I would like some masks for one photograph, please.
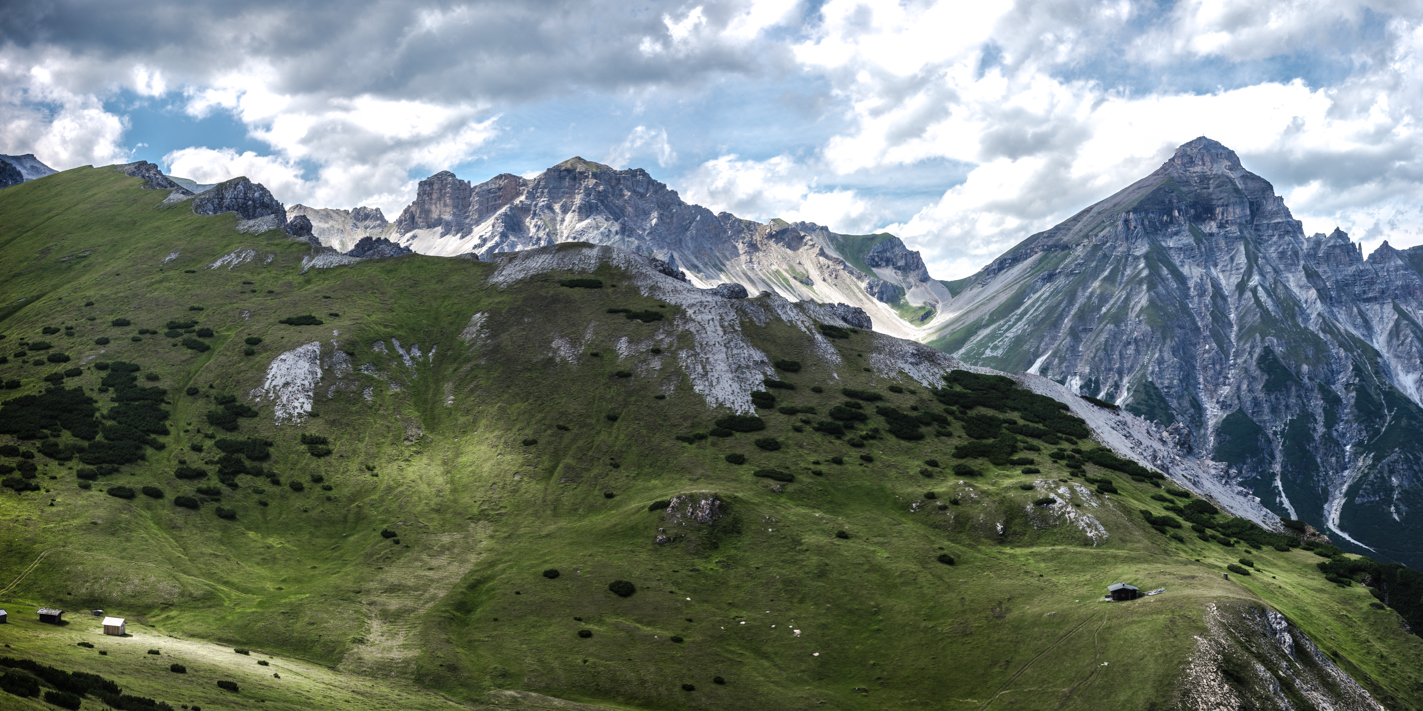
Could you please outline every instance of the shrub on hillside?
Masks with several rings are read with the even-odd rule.
[[[761,418],[750,415],[730,415],[717,419],[714,424],[718,427],[736,432],[742,432],[746,433],[764,430],[767,426]]]
[[[883,396],[877,392],[848,388],[842,388],[842,393],[845,397],[868,402],[883,401]]]
[[[200,502],[194,497],[183,495],[179,495],[173,501],[174,505],[185,508],[195,510],[200,507]]]
[[[953,557],[948,554],[944,553],[938,555],[936,559],[939,563],[952,566],[955,565],[955,561]]]
[[[849,331],[841,327],[827,324],[818,324],[820,332],[826,337],[833,339],[848,339],[850,335]]]
[[[121,486],[114,486],[109,488],[106,493],[111,496],[124,499],[134,499],[137,493],[130,487],[119,485]]]
[[[72,359],[67,354],[61,353],[51,353],[46,356],[46,360],[50,363],[63,363],[68,362]]]
[[[224,680],[220,680],[215,683],[218,687],[224,690],[234,692],[239,692],[239,687],[235,682]]]
[[[758,408],[765,408],[767,409],[776,407],[776,400],[774,396],[765,391],[752,391],[750,395],[753,405]]]
[[[1255,563],[1253,559],[1245,558],[1241,558],[1237,561],[1242,565],[1251,568],[1255,568]]]
[[[210,345],[202,341],[192,338],[185,338],[180,342],[185,348],[199,352],[205,352],[212,349]]]
[[[627,320],[635,320],[647,323],[663,320],[665,318],[662,312],[647,310],[649,311],[631,311],[623,315]]]
[[[776,368],[787,372],[794,373],[799,373],[802,367],[800,361],[779,359],[773,362],[773,364]]]
[[[603,288],[603,283],[600,279],[594,278],[571,278],[558,281],[559,285],[568,288],[579,288],[598,289]]]
[[[836,538],[846,540],[850,539],[850,536],[847,531],[843,530],[839,530],[834,533]]]
[[[758,469],[753,472],[754,477],[767,478],[776,481],[788,483],[793,482],[795,478],[793,474],[773,469]]]
[[[125,327],[131,325],[131,321],[126,318],[116,318],[111,321],[111,326],[116,327]]]
[[[1249,576],[1251,575],[1250,571],[1240,565],[1232,564],[1228,564],[1227,570],[1238,575]]]
[[[778,439],[774,438],[762,438],[754,440],[753,444],[759,448],[766,451],[776,451],[780,450],[782,446]]]
[[[873,456],[867,453],[859,455],[859,458],[864,462],[868,463],[872,463],[875,461]]]
[[[952,471],[957,476],[964,476],[966,477],[979,476],[980,472],[973,467],[965,463],[954,464]]]
[[[631,582],[623,580],[615,580],[609,584],[608,588],[611,592],[620,597],[626,598],[631,596],[636,593],[636,586]]]
[[[236,510],[219,506],[215,510],[216,515],[220,518],[228,520],[234,520],[237,516]]]
[[[174,673],[185,674],[187,671],[185,666],[177,663],[170,664],[170,671]]]
[[[160,499],[164,498],[164,493],[160,488],[152,486],[143,486],[141,491],[144,495],[154,499]]]
[[[740,465],[746,463],[746,458],[743,454],[737,453],[730,453],[725,456],[725,461],[735,465]]]
[[[770,389],[796,390],[796,386],[792,383],[786,381],[774,379],[767,377],[763,379],[763,384]]]

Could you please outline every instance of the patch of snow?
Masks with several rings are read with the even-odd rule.
[[[209,265],[209,270],[214,270],[219,268],[225,266],[230,270],[235,267],[250,261],[258,255],[255,250],[244,248],[238,248],[227,254],[221,257]]]
[[[160,266],[165,265],[177,258],[181,254],[177,250],[168,254],[162,262]]]
[[[264,384],[251,392],[251,397],[258,402],[269,400],[273,405],[275,424],[291,423],[298,424],[304,421],[311,409],[316,386],[321,380],[321,342],[315,341],[298,347],[277,356],[268,367]]]

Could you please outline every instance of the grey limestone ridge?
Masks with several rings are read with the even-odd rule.
[[[321,244],[343,252],[351,250],[365,237],[380,238],[388,226],[388,222],[380,209],[362,206],[348,210],[331,208],[315,208],[298,204],[287,208],[288,218],[294,220],[303,215],[311,222],[313,235]]]
[[[175,182],[161,172],[157,165],[144,161],[140,161],[132,163],[115,166],[115,169],[130,176],[144,179],[144,189],[176,191],[180,196],[191,196],[193,192]]]
[[[620,170],[575,157],[530,179],[505,173],[475,185],[445,170],[419,182],[416,199],[391,223],[384,236],[419,253],[446,256],[472,254],[487,260],[498,254],[575,241],[616,246],[664,261],[693,284],[705,288],[730,281],[743,285],[751,294],[769,290],[791,299],[849,303],[873,313],[888,326],[900,326],[899,336],[917,327],[900,320],[887,304],[931,305],[930,316],[951,296],[943,285],[930,277],[921,258],[896,238],[884,234],[872,240],[849,239],[818,225],[777,220],[761,223],[687,203],[676,192],[641,169]],[[333,244],[317,228],[324,244]]]
[[[284,231],[291,236],[299,238],[309,239],[313,238],[312,224],[309,218],[305,215],[299,215],[287,221]]]
[[[284,228],[288,222],[285,208],[264,186],[254,183],[245,177],[238,177],[216,185],[193,198],[193,212],[202,215],[214,215],[229,212],[233,212],[246,221],[268,216],[274,216],[278,228]]]
[[[749,294],[745,287],[736,283],[724,283],[712,288],[711,291],[719,297],[730,300],[748,298]]]
[[[942,324],[932,344],[974,365],[1042,375],[1081,393],[1108,400],[1161,425],[1178,442],[1225,465],[1221,478],[1242,483],[1279,515],[1307,521],[1347,548],[1421,567],[1423,557],[1423,336],[1423,247],[1400,251],[1384,245],[1367,257],[1342,231],[1306,236],[1270,183],[1246,170],[1234,152],[1204,136],[1186,144],[1152,174],[1045,232],[1031,236],[981,270],[948,306],[956,315]]]
[[[7,161],[0,159],[0,188],[10,187],[24,182],[24,178],[18,168]]]
[[[863,309],[841,303],[825,304],[826,309],[845,322],[853,327],[868,330],[873,330],[873,324],[870,317]]]

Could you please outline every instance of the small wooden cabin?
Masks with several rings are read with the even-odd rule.
[[[62,622],[63,610],[51,608],[40,608],[38,611],[39,620],[44,623],[58,624]]]
[[[7,624],[8,620],[8,614],[6,610],[0,608],[0,624]]]
[[[124,636],[126,632],[125,618],[109,617],[105,617],[102,622],[104,634],[114,636]]]
[[[1108,586],[1108,596],[1114,601],[1122,601],[1135,600],[1141,596],[1139,589],[1137,587],[1123,583],[1119,583]]]

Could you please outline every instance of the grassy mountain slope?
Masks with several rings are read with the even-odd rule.
[[[1366,708],[1330,670],[1336,664],[1391,709],[1423,705],[1422,645],[1360,586],[1341,588],[1320,576],[1314,553],[1200,539],[1187,528],[1156,532],[1139,513],[1166,514],[1160,487],[1067,455],[1074,446],[1090,458],[1093,442],[1010,436],[1029,465],[953,456],[970,438],[975,416],[990,414],[1021,428],[1033,420],[1014,410],[945,408],[937,393],[968,392],[933,375],[930,388],[897,362],[908,344],[873,333],[802,328],[813,308],[774,299],[695,301],[691,288],[575,243],[495,264],[415,256],[300,271],[310,249],[279,234],[239,235],[234,216],[200,217],[113,171],[81,168],[0,192],[0,318],[0,379],[21,381],[0,399],[43,393],[43,376],[78,366],[61,384],[95,397],[101,414],[129,392],[113,363],[137,363],[137,387],[163,387],[169,418],[138,461],[86,481],[87,457],[117,429],[90,442],[50,426],[41,440],[0,434],[0,444],[40,453],[31,459],[0,453],[0,463],[36,462],[36,492],[0,488],[0,601],[13,623],[0,628],[1,654],[104,675],[150,698],[208,708],[325,708],[351,700],[363,706],[560,708],[557,699],[520,699],[515,691],[620,709],[723,708],[1196,708],[1193,693],[1244,699],[1266,709],[1315,689],[1345,708]],[[736,406],[708,407],[708,396],[744,400],[744,384],[775,373],[775,408],[814,408],[814,413],[758,408],[765,430],[705,437]],[[1277,609],[1324,650],[1283,662],[1258,622],[1262,610]],[[93,618],[72,613],[65,628],[32,622],[43,604],[128,617],[132,639],[103,639]],[[308,416],[299,387],[278,394],[298,414],[279,423],[268,382],[318,370]],[[946,416],[912,441],[889,435],[882,408]],[[813,430],[847,402],[860,402],[868,419],[839,439]],[[1128,603],[1101,603],[1105,586],[1120,581],[1167,593]],[[256,410],[231,433],[219,427],[223,395]],[[222,456],[219,441],[268,440],[269,457]],[[1254,559],[1252,576],[1220,575],[1241,557]],[[165,335],[167,321],[197,320],[192,334]],[[304,365],[291,354],[315,342],[321,357]],[[599,278],[603,288],[566,288],[568,278]],[[629,598],[609,592],[616,579],[636,584]],[[163,497],[105,495],[149,486]],[[843,388],[878,393],[879,402],[848,398]],[[721,358],[742,364],[721,376],[709,369]],[[243,687],[236,695],[214,686],[226,675]],[[176,479],[181,466],[207,471],[201,479]],[[538,262],[586,269],[514,270]],[[795,476],[788,482],[753,475],[768,469]],[[310,313],[321,325],[278,323]],[[953,475],[952,465],[969,464],[980,476]],[[197,510],[174,506],[178,495],[196,498]]]

